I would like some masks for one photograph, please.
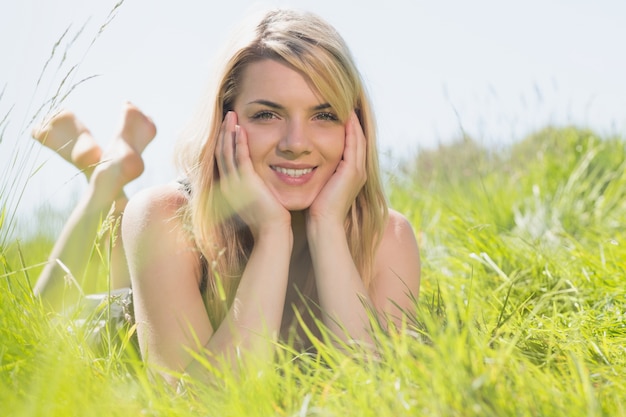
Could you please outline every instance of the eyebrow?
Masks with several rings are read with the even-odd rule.
[[[255,104],[263,105],[277,110],[281,110],[285,107],[277,103],[267,100],[261,99],[257,99],[259,100],[254,100],[248,103],[248,105]],[[332,108],[332,106],[328,103],[323,103],[313,107],[312,110],[315,111],[324,110]]]

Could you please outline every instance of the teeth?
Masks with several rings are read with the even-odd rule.
[[[310,173],[313,169],[314,168],[298,169],[291,169],[274,166],[273,169],[283,174],[287,175],[291,177],[299,177],[306,174]]]

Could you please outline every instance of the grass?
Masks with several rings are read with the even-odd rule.
[[[626,178],[624,141],[619,138],[598,138],[591,132],[573,128],[547,128],[497,153],[483,149],[470,139],[419,154],[415,159],[405,161],[389,182],[391,205],[407,215],[418,233],[422,253],[423,275],[421,293],[404,330],[387,334],[373,329],[380,349],[376,358],[353,347],[344,352],[321,342],[318,356],[301,355],[281,345],[275,363],[249,363],[241,373],[213,370],[216,382],[208,386],[191,385],[179,393],[152,379],[124,337],[97,353],[84,338],[84,329],[67,332],[70,321],[45,313],[29,288],[52,243],[45,237],[2,246],[3,270],[0,274],[0,402],[7,415],[169,415],[386,416],[415,415],[470,416],[615,416],[626,415],[626,301],[625,270]]]
[[[189,384],[177,392],[149,374],[129,340],[132,328],[118,332],[107,326],[102,333],[106,342],[97,350],[90,341],[90,327],[77,327],[73,319],[46,312],[31,290],[53,243],[44,226],[60,214],[39,210],[32,222],[41,224],[42,233],[15,239],[15,215],[28,180],[39,168],[31,160],[32,144],[7,151],[6,130],[15,117],[10,110],[0,116],[0,149],[13,155],[0,180],[0,414],[10,416],[127,415],[164,416],[405,416],[626,416],[626,388],[626,148],[622,137],[600,137],[585,129],[549,127],[496,152],[467,137],[454,143],[421,152],[389,174],[388,194],[392,206],[407,216],[418,234],[422,258],[422,291],[401,331],[387,333],[372,329],[379,351],[376,357],[353,346],[340,350],[320,341],[317,355],[303,355],[284,345],[277,346],[277,359],[271,363],[248,362],[241,372],[209,369],[215,383],[201,386]],[[69,64],[60,51],[88,31],[83,25],[75,34],[68,29],[54,46],[50,59],[46,62],[36,88],[46,85],[46,70],[60,77],[51,97],[33,111],[33,120],[59,105],[85,78],[75,82],[78,66]],[[89,44],[90,48],[121,6],[118,2]],[[106,283],[106,259],[100,279]]]

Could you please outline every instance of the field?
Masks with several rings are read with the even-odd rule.
[[[213,385],[188,385],[177,392],[149,376],[129,341],[128,333],[104,329],[105,348],[97,351],[89,345],[89,328],[72,328],[72,320],[45,313],[30,289],[51,246],[50,238],[42,235],[19,241],[2,239],[0,251],[0,414],[10,416],[122,415],[173,416],[421,416],[626,416],[626,147],[622,137],[600,137],[585,129],[548,127],[505,148],[489,151],[470,138],[423,152],[403,162],[386,176],[390,204],[411,219],[421,245],[422,275],[421,292],[403,330],[389,333],[373,328],[378,347],[377,356],[350,346],[342,351],[320,341],[317,356],[302,355],[281,344],[274,363],[248,363],[241,373],[207,369],[215,376]],[[1,222],[11,218],[1,194],[4,209]]]

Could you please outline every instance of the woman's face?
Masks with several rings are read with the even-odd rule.
[[[239,93],[235,101],[234,110],[238,117],[238,123],[247,133],[251,159],[255,170],[286,209],[296,211],[308,208],[335,171],[342,157],[345,140],[345,128],[333,109],[307,82],[303,76],[286,65],[270,59],[250,63],[243,71]]]

